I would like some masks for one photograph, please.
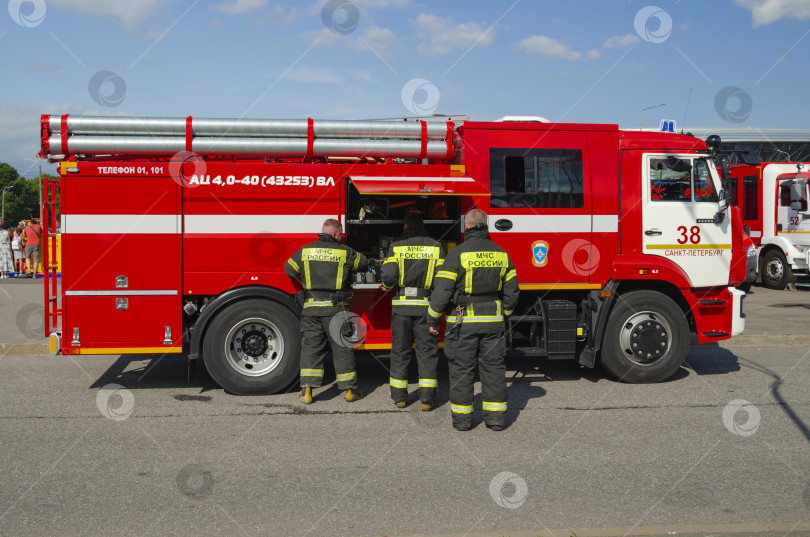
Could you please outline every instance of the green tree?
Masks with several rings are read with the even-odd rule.
[[[40,216],[39,197],[39,188],[40,178],[28,179],[21,177],[15,168],[6,163],[0,163],[0,192],[7,187],[11,187],[5,190],[5,221],[14,226],[23,220]]]

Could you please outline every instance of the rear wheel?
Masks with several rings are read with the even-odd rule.
[[[793,278],[792,270],[785,257],[781,251],[772,249],[767,252],[763,258],[761,278],[764,285],[771,289],[780,290],[784,289]]]
[[[298,321],[295,315],[282,305],[266,300],[252,299],[239,302],[225,308],[214,318],[207,329],[203,343],[203,358],[207,369],[212,378],[227,391],[240,395],[259,393],[274,393],[286,389],[295,379],[299,368],[300,340],[298,333]]]
[[[601,352],[602,365],[614,376],[621,381],[631,383],[661,382],[672,376],[682,365],[689,348],[689,326],[684,313],[674,301],[662,293],[644,290],[631,292],[618,297],[608,319]]]

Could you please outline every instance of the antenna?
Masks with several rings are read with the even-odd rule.
[[[686,107],[682,124],[681,134],[683,134],[685,125],[686,123],[686,119],[688,111],[688,107],[691,99],[692,87],[690,87],[690,88],[686,105]]]

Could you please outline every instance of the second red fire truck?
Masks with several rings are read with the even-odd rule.
[[[464,240],[462,215],[475,206],[488,212],[491,237],[508,251],[516,265],[521,291],[519,307],[508,320],[510,353],[541,358],[574,360],[589,368],[601,363],[614,377],[631,383],[666,380],[683,364],[692,332],[701,343],[726,339],[744,330],[743,293],[733,287],[745,280],[745,253],[739,210],[729,207],[711,152],[718,143],[670,133],[622,131],[615,125],[549,123],[542,120],[483,122],[431,118],[395,121],[241,120],[187,118],[42,117],[42,157],[59,163],[59,180],[45,181],[47,231],[56,228],[56,190],[61,192],[62,287],[53,276],[46,284],[46,327],[54,353],[79,354],[188,353],[190,360],[202,359],[214,380],[236,394],[276,392],[289,387],[298,374],[299,334],[295,284],[284,275],[283,262],[303,244],[310,242],[326,218],[338,218],[344,225],[346,243],[372,259],[382,260],[401,231],[405,214],[423,213],[427,231],[448,250]],[[374,273],[354,275],[350,333],[346,342],[361,350],[390,349],[390,297],[378,288]]]

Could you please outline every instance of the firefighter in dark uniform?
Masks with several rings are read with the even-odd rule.
[[[312,403],[312,388],[321,386],[324,372],[323,365],[328,340],[332,350],[338,389],[345,390],[345,400],[350,401],[360,400],[363,395],[358,388],[353,346],[341,332],[347,328],[351,328],[349,314],[347,310],[350,293],[343,291],[350,286],[351,273],[366,271],[368,262],[364,255],[341,243],[342,227],[338,220],[328,219],[324,223],[316,241],[301,247],[285,264],[285,272],[290,278],[299,280],[303,287],[303,304],[300,325],[301,338],[300,375],[301,391],[298,398],[305,404]]]
[[[422,215],[410,212],[404,219],[404,229],[400,240],[392,244],[390,254],[381,267],[382,288],[396,290],[396,294],[392,300],[392,315],[391,320],[392,344],[390,362],[390,393],[397,407],[405,407],[408,390],[408,369],[411,358],[411,348],[415,347],[419,376],[420,397],[423,411],[431,411],[434,407],[437,388],[438,336],[428,332],[426,314],[429,303],[429,297],[435,274],[443,261],[442,245],[428,236],[424,229]]]
[[[449,252],[441,269],[436,275],[427,318],[430,332],[435,335],[443,312],[450,306],[446,320],[448,331],[445,336],[444,349],[449,361],[451,411],[454,428],[465,431],[472,427],[474,373],[477,365],[482,386],[482,400],[483,420],[490,429],[499,431],[504,429],[507,398],[505,371],[505,317],[512,314],[518,300],[519,290],[515,267],[508,255],[504,250],[488,238],[487,214],[479,209],[473,209],[465,215],[465,242]]]

